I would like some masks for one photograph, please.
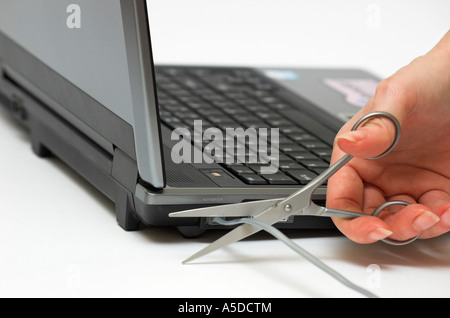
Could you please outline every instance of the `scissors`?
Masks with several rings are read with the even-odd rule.
[[[170,217],[209,217],[228,218],[233,217],[248,218],[252,218],[260,223],[271,225],[283,220],[292,215],[303,215],[325,217],[356,218],[362,216],[367,216],[368,214],[328,208],[317,205],[312,201],[312,196],[316,189],[321,185],[353,158],[353,156],[346,154],[340,159],[301,189],[297,191],[285,198],[263,200],[209,207],[177,212],[169,214]],[[261,228],[251,224],[245,223],[235,228],[197,253],[185,260],[183,264],[217,250],[232,243],[236,242],[262,230]],[[375,160],[385,156],[396,146],[400,138],[401,128],[399,122],[392,114],[384,112],[372,112],[360,118],[353,126],[352,131],[356,130],[361,124],[371,117],[380,116],[388,118],[394,123],[396,131],[395,137],[391,146],[383,153],[376,157],[366,159],[369,160]],[[385,208],[392,205],[410,205],[405,201],[388,201],[379,206],[371,215],[376,216]],[[420,235],[404,241],[397,241],[386,238],[381,241],[393,245],[406,245],[416,240]]]

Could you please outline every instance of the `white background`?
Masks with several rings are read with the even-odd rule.
[[[205,257],[191,265],[182,265],[181,261],[224,233],[210,233],[198,239],[185,240],[173,229],[146,229],[136,232],[124,232],[115,222],[114,205],[57,159],[39,159],[31,153],[29,135],[12,121],[2,108],[0,118],[0,297],[53,297],[355,297],[359,295],[338,283],[277,241],[264,234],[232,245]],[[427,52],[449,29],[450,2],[446,0],[410,1],[376,1],[202,0],[148,0],[155,62],[160,63],[317,67],[354,67],[366,69],[383,78],[390,75],[416,57]],[[352,281],[383,297],[450,297],[450,235],[421,241],[405,247],[394,247],[383,244],[357,245],[335,232],[305,231],[288,233],[296,242]]]

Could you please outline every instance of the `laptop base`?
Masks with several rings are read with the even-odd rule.
[[[40,157],[56,156],[94,186],[115,204],[117,223],[126,231],[138,230],[141,226],[176,227],[184,237],[197,237],[209,229],[222,229],[226,227],[209,223],[207,219],[195,218],[174,219],[167,217],[169,213],[178,211],[183,208],[192,209],[210,206],[210,204],[194,204],[182,206],[178,204],[170,205],[148,205],[135,197],[136,185],[140,182],[138,174],[136,161],[123,152],[118,148],[114,148],[113,154],[106,151],[34,96],[3,70],[0,77],[0,104],[4,105],[10,112],[30,133],[31,144],[33,152]],[[335,229],[334,225],[328,218],[306,217],[298,217],[283,223],[276,224],[278,228],[295,229]],[[164,190],[152,189],[149,184],[144,184],[145,188],[156,193]]]

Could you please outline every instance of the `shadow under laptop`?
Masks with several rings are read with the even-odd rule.
[[[147,239],[153,243],[187,243],[191,244],[192,243],[209,244],[226,234],[232,229],[214,229],[208,230],[200,236],[193,238],[189,238],[183,237],[175,227],[164,227],[160,228],[154,227],[144,227],[139,231],[148,238]],[[290,238],[293,239],[308,239],[313,238],[336,237],[343,236],[338,230],[315,230],[311,229],[305,230],[300,230],[286,229],[281,231]],[[249,242],[258,241],[262,242],[269,241],[273,241],[277,240],[267,232],[261,231],[240,241],[251,241]]]
[[[359,266],[367,267],[369,263],[383,265],[383,270],[389,270],[399,266],[428,268],[441,267],[448,267],[450,263],[450,233],[432,239],[418,240],[409,245],[395,246],[380,242],[372,244],[358,244],[349,240],[337,230],[283,230],[283,233],[297,244],[323,261],[344,261]],[[213,258],[206,257],[196,260],[188,264],[201,264],[248,263],[282,261],[296,261],[300,256],[293,252],[278,254],[266,250],[259,255],[254,253],[250,255],[241,252],[247,248],[240,249],[236,244],[223,247],[227,257]],[[198,243],[198,250],[213,242],[228,232],[227,230],[211,230],[199,237],[189,239],[181,237],[175,228],[151,228],[141,231],[151,243],[163,244],[180,243],[192,244],[192,242]],[[263,244],[277,240],[268,233],[262,231],[240,241],[244,242],[259,242]],[[321,239],[318,243],[311,244],[309,239]],[[279,241],[279,248],[290,249]]]

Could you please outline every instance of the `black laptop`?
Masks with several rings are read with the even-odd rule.
[[[373,93],[379,80],[365,71],[349,69],[304,69],[161,65],[153,65],[148,11],[146,0],[113,0],[103,1],[81,0],[1,0],[0,5],[0,102],[30,133],[33,151],[40,157],[57,156],[115,203],[118,224],[126,230],[137,230],[140,225],[177,227],[184,236],[198,236],[206,230],[221,227],[206,218],[169,218],[169,213],[187,209],[273,198],[285,197],[308,183],[329,165],[333,141],[338,129],[364,105]],[[280,228],[307,229],[333,228],[332,222],[327,218],[297,216],[276,224]],[[326,184],[315,193],[314,200],[325,205]]]

